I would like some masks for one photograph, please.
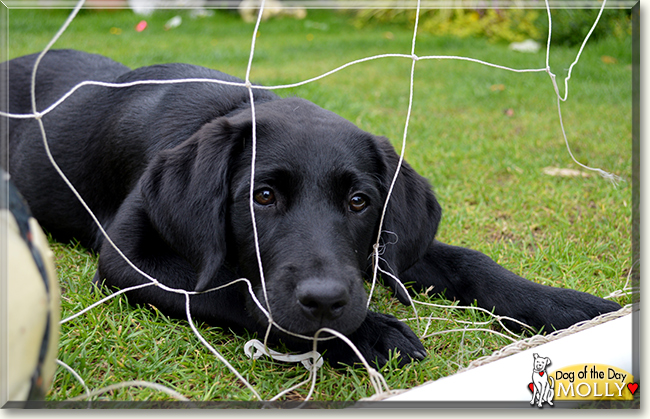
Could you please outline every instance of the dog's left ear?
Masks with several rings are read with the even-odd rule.
[[[232,127],[226,118],[218,118],[207,124],[177,147],[159,152],[149,165],[141,180],[141,191],[144,201],[144,207],[153,226],[165,241],[178,253],[193,265],[197,273],[196,291],[206,290],[221,268],[226,256],[226,205],[229,194],[229,169],[235,142]]]
[[[382,231],[382,240],[385,250],[381,257],[387,265],[382,267],[399,277],[400,273],[405,271],[418,261],[424,254],[434,238],[441,218],[441,208],[435,197],[427,180],[418,174],[407,163],[403,161],[389,201]],[[375,137],[384,158],[384,170],[382,182],[387,192],[399,163],[399,157],[394,148],[385,137]],[[405,298],[400,287],[394,287],[401,301]]]

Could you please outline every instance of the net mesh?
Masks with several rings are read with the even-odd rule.
[[[281,354],[269,349],[264,342],[250,341],[247,345],[246,354],[250,357],[270,356],[283,361],[302,362],[309,371],[308,378],[272,396],[263,395],[212,345],[203,336],[190,315],[190,298],[195,292],[167,287],[132,263],[113,242],[86,203],[54,159],[49,149],[46,128],[41,119],[60,105],[79,89],[89,85],[101,86],[115,89],[145,84],[156,85],[176,83],[217,83],[235,85],[247,88],[250,96],[250,111],[253,119],[251,179],[255,178],[257,140],[255,105],[250,77],[256,46],[256,42],[266,2],[260,1],[252,39],[244,83],[236,83],[207,79],[146,80],[128,83],[109,83],[87,80],[75,86],[52,105],[42,110],[37,109],[35,98],[35,86],[38,67],[42,57],[50,50],[84,6],[85,0],[77,3],[66,21],[40,54],[33,69],[31,93],[32,103],[32,113],[23,115],[2,113],[6,117],[35,119],[40,127],[43,142],[49,159],[59,174],[96,222],[104,237],[131,267],[146,279],[147,283],[122,290],[108,296],[62,320],[62,324],[84,315],[90,311],[125,292],[145,287],[153,286],[185,296],[187,320],[194,334],[208,350],[235,375],[256,400],[277,400],[303,386],[310,386],[304,400],[310,400],[317,385],[317,370],[322,364],[315,349],[316,341],[308,336],[303,338],[314,340],[314,351],[300,356]],[[458,60],[470,62],[504,71],[520,73],[547,73],[557,98],[557,109],[560,125],[568,152],[576,164],[587,170],[594,171],[615,184],[621,181],[619,177],[606,171],[583,164],[576,160],[571,150],[562,119],[562,103],[568,99],[571,74],[601,16],[606,4],[604,0],[600,6],[600,11],[592,27],[580,47],[564,81],[563,94],[551,66],[550,60],[551,42],[551,29],[548,35],[545,66],[538,68],[516,69],[468,57],[458,56],[417,55],[416,50],[421,1],[412,2],[416,13],[410,52],[402,54],[383,54],[357,59],[313,78],[290,84],[267,86],[255,86],[255,88],[273,90],[294,88],[323,79],[349,67],[370,61],[389,59],[402,59],[411,60],[407,109],[401,144],[399,161],[384,207],[380,223],[382,227],[388,203],[402,164],[406,148],[413,101],[417,63],[426,60]],[[495,315],[489,311],[476,307],[461,307],[457,305],[441,305],[422,301],[410,300],[415,316],[404,321],[427,322],[421,335],[421,340],[445,333],[466,333],[472,331],[496,334],[513,343],[494,354],[473,362],[468,368],[472,368],[503,356],[577,331],[629,313],[632,307],[627,306],[619,312],[582,323],[572,329],[546,337],[535,337],[521,341],[521,335],[508,330],[502,320],[509,320],[526,326],[517,320]],[[489,317],[488,321],[456,323],[460,327],[436,332],[428,332],[433,321],[449,321],[449,319],[431,316],[421,319],[418,308],[435,307],[447,310],[477,310]],[[253,198],[254,182],[250,182],[250,212],[254,232],[257,261],[264,292],[264,300],[259,302],[248,279],[241,278],[221,287],[205,291],[203,293],[217,292],[221,288],[243,282],[247,284],[250,295],[268,319],[267,337],[272,327],[283,328],[274,321],[268,304],[262,259],[260,253]],[[85,400],[124,387],[147,387],[164,393],[175,400],[186,401],[186,397],[174,390],[157,383],[138,380],[127,381],[96,390],[90,390],[80,375],[62,361],[57,362],[74,376],[85,389],[85,393],[72,400]],[[344,341],[357,353],[367,371],[367,379],[374,390],[374,399],[379,399],[403,390],[391,390],[385,379],[365,360],[361,354],[346,337],[331,329],[321,329],[316,335],[326,332]],[[370,304],[379,274],[390,276],[403,287],[398,278],[378,266],[382,248],[379,236],[373,250],[374,268],[368,300]],[[629,279],[622,289],[607,297],[611,298],[635,292],[630,285]],[[545,0],[545,5],[548,16],[549,30],[552,26],[549,0]],[[503,332],[491,329],[494,322],[499,324]],[[463,362],[460,358],[458,364],[460,369]]]

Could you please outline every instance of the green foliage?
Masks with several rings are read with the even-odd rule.
[[[599,9],[556,9],[551,11],[552,23],[552,40],[553,44],[558,45],[573,46],[581,44],[593,25],[599,13]],[[630,12],[626,10],[619,10],[605,9],[599,21],[590,38],[593,40],[601,39],[606,36],[611,35],[618,38],[621,38],[631,34],[631,25]],[[538,23],[544,34],[548,34],[548,18],[544,13],[544,19],[540,19]]]
[[[439,36],[470,37],[484,37],[493,42],[519,42],[529,38],[539,41],[546,40],[548,32],[548,15],[544,10],[522,9],[439,9],[422,11],[420,15],[420,30]],[[598,14],[599,9],[555,9],[551,11],[552,21],[552,44],[557,45],[573,46],[580,44],[593,25]],[[381,23],[391,23],[412,26],[415,19],[416,10],[384,9],[373,9],[357,11],[355,24],[360,27],[376,22]],[[631,25],[628,11],[606,9],[592,37],[596,39],[611,35],[621,38],[631,33]]]
[[[422,29],[434,34],[448,35],[464,37],[471,36],[483,36],[492,41],[516,42],[531,38],[536,40],[541,34],[535,23],[540,13],[534,10],[498,10],[494,9],[482,10],[445,9],[426,13],[423,17]]]

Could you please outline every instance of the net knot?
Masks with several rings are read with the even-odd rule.
[[[279,361],[290,362],[301,362],[306,369],[311,371],[314,366],[317,371],[323,364],[323,359],[320,353],[315,351],[312,351],[297,355],[285,354],[272,350],[267,347],[260,341],[256,339],[252,339],[245,344],[244,349],[245,354],[250,358],[257,359],[264,355],[265,355]]]

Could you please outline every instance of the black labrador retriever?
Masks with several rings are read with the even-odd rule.
[[[382,366],[394,350],[399,350],[401,364],[427,356],[417,336],[405,325],[390,315],[368,311],[363,281],[373,271],[373,247],[378,236],[380,216],[399,158],[387,139],[364,132],[350,122],[301,98],[280,98],[266,90],[254,89],[257,140],[253,200],[263,272],[258,265],[250,206],[252,142],[252,121],[248,89],[242,86],[198,83],[139,85],[126,88],[84,86],[42,119],[54,158],[94,212],[115,243],[135,265],[169,287],[195,291],[207,290],[243,277],[250,279],[256,297],[283,330],[308,337],[324,326],[338,331],[350,338],[366,358]],[[513,274],[477,251],[447,245],[434,240],[442,212],[427,181],[404,162],[389,200],[380,242],[380,267],[401,279],[414,293],[430,288],[464,304],[474,303],[537,328],[560,329],[621,307],[617,304],[582,292],[539,285]],[[146,282],[111,246],[48,161],[35,119],[4,119],[9,128],[9,172],[41,224],[59,241],[74,239],[100,253],[96,280],[119,289]],[[36,89],[38,110],[46,109],[77,83],[88,80],[122,83],[150,79],[204,78],[240,83],[239,79],[213,70],[185,64],[156,65],[132,70],[105,57],[71,50],[48,51],[38,69]],[[210,324],[265,334],[268,319],[254,303],[244,282],[224,289],[191,297],[191,315]],[[31,113],[30,78],[35,59],[34,54],[2,63],[2,77],[9,80],[8,112],[22,114]],[[171,316],[185,318],[185,297],[152,286],[127,293],[131,303],[149,303]],[[359,359],[340,339],[331,339],[318,344],[330,362],[354,363]],[[312,343],[273,327],[270,340],[284,342],[295,351],[310,348]],[[383,277],[403,303],[409,296],[387,275]]]

